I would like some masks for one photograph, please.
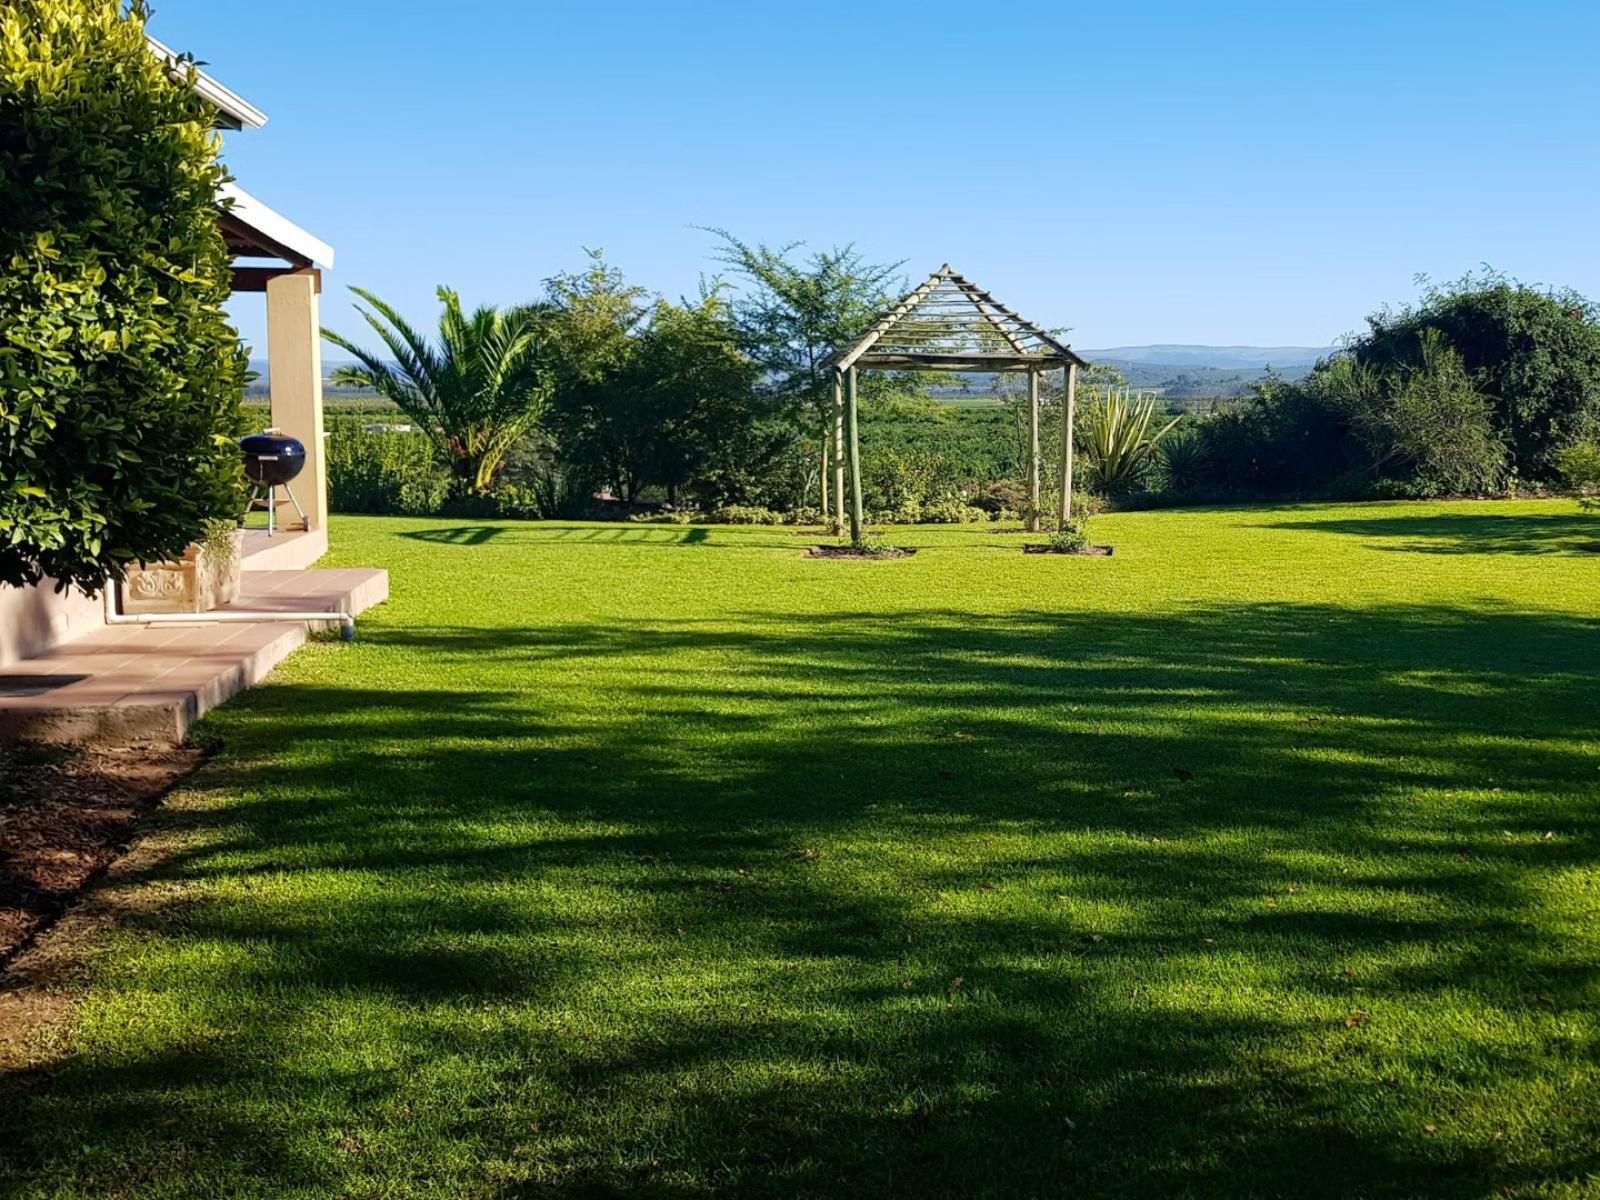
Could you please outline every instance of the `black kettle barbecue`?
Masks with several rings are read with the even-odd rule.
[[[239,445],[244,461],[245,474],[253,484],[248,510],[263,504],[268,514],[268,536],[274,536],[276,531],[276,505],[274,501],[274,490],[281,485],[300,517],[303,528],[308,525],[306,515],[289,484],[305,467],[306,453],[303,442],[282,434],[280,429],[272,428],[240,439]]]

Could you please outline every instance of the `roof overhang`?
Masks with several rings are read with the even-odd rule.
[[[194,91],[217,111],[216,126],[229,129],[260,128],[268,121],[267,115],[207,74],[194,68]],[[146,34],[147,45],[153,54],[167,64],[174,79],[180,82],[187,82],[192,64],[163,43]]]
[[[277,259],[298,268],[316,267],[332,268],[335,250],[231,182],[219,188],[218,198],[224,203],[218,222],[230,251],[237,258]]]

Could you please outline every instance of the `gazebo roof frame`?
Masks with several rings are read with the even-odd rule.
[[[963,372],[1035,371],[1070,365],[1089,366],[1088,362],[1047,331],[1025,319],[945,264],[880,316],[858,341],[833,353],[827,364],[840,373],[855,369],[956,371]]]

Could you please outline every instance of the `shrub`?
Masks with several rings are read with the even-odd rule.
[[[743,505],[727,505],[715,509],[706,514],[705,521],[711,524],[762,525],[780,525],[784,523],[784,514],[763,507]]]
[[[1053,531],[1047,543],[1054,550],[1059,552],[1080,553],[1091,545],[1088,529],[1090,519],[1088,515],[1080,515],[1068,519],[1059,530]]]
[[[539,519],[549,515],[545,510],[541,491],[532,485],[506,481],[497,482],[488,498],[495,516],[513,519]]]
[[[202,534],[208,518],[235,519],[242,507],[242,467],[236,445],[248,362],[222,307],[231,289],[230,257],[216,224],[216,191],[225,178],[208,107],[145,46],[143,4],[124,11],[111,0],[7,0],[0,23],[0,352],[0,581],[21,585],[48,577],[93,592],[132,562],[174,558]]]
[[[1356,436],[1368,447],[1375,474],[1409,483],[1409,494],[1420,497],[1491,491],[1504,472],[1506,448],[1494,429],[1489,399],[1479,391],[1460,357],[1437,329],[1425,328],[1419,333],[1418,364],[1398,364],[1381,370],[1344,355],[1324,365],[1312,381],[1317,393],[1331,408],[1344,414]]]
[[[824,523],[820,509],[812,507],[799,507],[788,511],[786,520],[789,525],[804,526],[820,525]]]
[[[934,524],[966,524],[987,522],[991,515],[983,509],[955,499],[947,498],[933,501],[921,507],[920,517],[921,523]]]
[[[982,483],[969,490],[969,499],[971,504],[991,514],[998,515],[1008,511],[1013,514],[1022,512],[1028,506],[1028,493],[1023,483],[1019,480],[1007,478]]]
[[[1566,488],[1587,508],[1600,508],[1600,443],[1584,442],[1566,447],[1557,454],[1556,463]]]
[[[357,417],[335,419],[326,443],[330,509],[341,512],[406,515],[433,515],[443,510],[449,493],[450,477],[436,462],[432,444],[426,436],[394,432],[366,433]]]
[[[1350,353],[1362,363],[1380,371],[1421,365],[1421,334],[1435,330],[1457,354],[1486,401],[1493,429],[1509,449],[1512,462],[1522,477],[1552,479],[1557,451],[1574,439],[1591,440],[1600,434],[1600,314],[1592,302],[1574,292],[1538,290],[1490,271],[1440,285],[1426,283],[1416,305],[1383,309],[1368,317],[1369,332],[1354,343]]]
[[[1159,443],[1156,453],[1156,467],[1160,485],[1165,491],[1182,493],[1196,491],[1207,484],[1209,463],[1206,445],[1201,436],[1191,428],[1184,428],[1165,438]]]

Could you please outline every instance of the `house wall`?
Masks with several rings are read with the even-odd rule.
[[[86,597],[76,590],[60,593],[54,591],[54,581],[47,581],[37,586],[22,588],[0,585],[0,668],[42,652],[61,641],[104,625],[103,599]]]

